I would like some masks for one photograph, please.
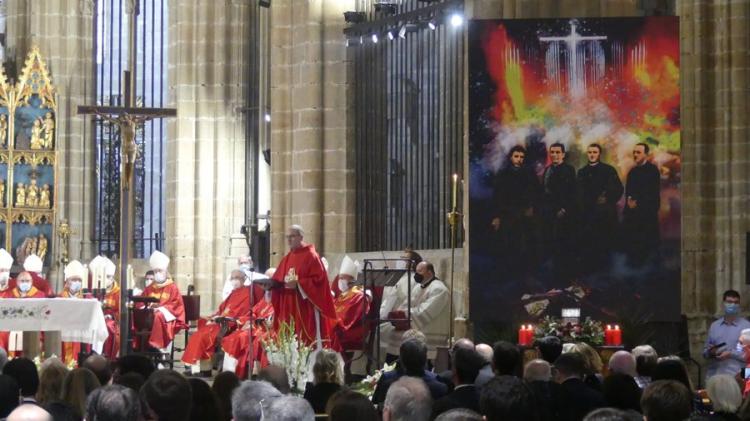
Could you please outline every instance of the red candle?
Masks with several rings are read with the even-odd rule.
[[[531,344],[533,340],[533,329],[531,325],[525,326],[527,325],[522,325],[518,333],[518,344],[522,346],[527,346]]]
[[[612,333],[612,345],[615,346],[621,346],[622,344],[622,332],[619,326],[620,325],[615,325],[613,330]]]
[[[607,346],[612,346],[613,338],[613,330],[611,325],[607,325],[604,334],[605,332],[604,339],[604,345]]]

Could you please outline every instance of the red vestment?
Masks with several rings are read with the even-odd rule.
[[[35,272],[28,272],[32,278],[32,285],[37,289],[43,292],[44,296],[49,298],[56,297],[56,293],[52,290],[51,286],[47,280],[39,275]]]
[[[45,293],[39,290],[32,285],[26,296],[22,296],[20,291],[17,286],[14,289],[10,290],[10,294],[7,298],[46,298]],[[7,350],[9,334],[6,331],[5,340],[6,344],[6,348]],[[9,352],[9,357],[14,357],[19,356],[16,352]],[[43,341],[43,333],[40,333],[40,341]]]
[[[69,342],[61,341],[61,360],[67,367],[72,361],[76,360],[81,350],[81,342]],[[81,291],[76,294],[71,293],[66,287],[60,295],[61,298],[83,298]]]
[[[335,335],[336,345],[334,349],[348,350],[361,350],[363,347],[363,343],[366,330],[362,322],[363,315],[369,311],[369,299],[360,286],[355,286],[337,296],[334,303],[339,322],[335,327],[336,337]]]
[[[277,285],[273,290],[272,301],[274,309],[274,330],[278,331],[280,323],[293,320],[296,334],[301,341],[307,344],[313,344],[316,339],[316,326],[315,309],[320,312],[320,334],[324,347],[331,347],[332,330],[336,323],[337,319],[327,275],[319,256],[312,244],[307,244],[289,252],[280,262],[273,277]],[[283,279],[293,268],[298,284],[298,288],[286,288]]]
[[[5,331],[0,331],[0,347],[6,350],[8,349],[9,333],[11,332]],[[12,292],[15,288],[10,286],[10,279],[8,285],[5,290],[0,290],[0,298],[14,298]]]
[[[148,344],[155,348],[162,349],[167,347],[172,341],[176,333],[180,330],[186,328],[184,305],[183,300],[178,287],[170,278],[162,284],[154,282],[146,288],[141,295],[145,297],[157,298],[159,302],[158,306],[163,307],[171,313],[176,318],[168,323],[164,315],[161,311],[154,309],[154,315],[152,328]],[[143,303],[139,303],[139,307],[144,307]]]
[[[218,323],[209,322],[206,318],[198,320],[198,330],[190,337],[181,361],[193,365],[200,360],[209,359],[213,356],[215,349],[216,341],[221,329]],[[233,290],[227,298],[220,305],[218,311],[208,318],[219,316],[237,319],[245,318],[246,320],[250,315],[250,288],[242,286]],[[230,331],[236,327],[236,323],[230,322]]]
[[[267,357],[263,349],[262,342],[268,337],[269,333],[266,323],[262,320],[272,319],[274,315],[274,310],[272,305],[264,300],[261,300],[254,305],[253,310],[250,316],[254,322],[252,326],[252,336],[253,342],[250,346],[250,329],[239,329],[229,335],[225,336],[222,342],[222,348],[226,354],[238,360],[235,372],[239,378],[243,379],[247,377],[248,373],[248,361],[261,361],[261,367],[268,365]]]
[[[110,290],[106,292],[102,302],[104,316],[108,333],[108,337],[103,346],[103,354],[113,361],[118,356],[120,345],[119,315],[120,309],[120,295],[121,291],[118,283],[114,282]]]

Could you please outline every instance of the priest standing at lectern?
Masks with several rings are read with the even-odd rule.
[[[304,242],[304,230],[298,225],[292,225],[287,229],[286,238],[290,251],[280,262],[272,279],[276,282],[272,298],[274,313],[274,330],[278,330],[281,323],[293,321],[297,337],[306,344],[315,343],[317,349],[324,347],[331,348],[331,330],[338,323],[327,274],[319,256],[313,245]]]
[[[78,260],[73,260],[64,267],[64,277],[65,281],[64,288],[60,296],[62,298],[83,298],[82,289],[82,281],[85,270],[82,264]],[[76,360],[81,348],[80,342],[70,342],[62,341],[61,346],[62,360],[65,365],[69,365],[72,361]]]
[[[10,270],[13,263],[13,257],[4,249],[0,248],[0,298],[13,298],[12,292],[15,287],[15,284],[11,285]],[[9,331],[0,331],[0,348],[8,350]]]
[[[148,305],[154,312],[153,324],[148,344],[164,353],[168,353],[175,335],[180,329],[186,328],[184,305],[181,294],[177,285],[171,277],[167,269],[170,261],[166,255],[159,251],[154,251],[150,257],[149,261],[151,268],[154,272],[154,282],[143,291],[142,296],[157,298],[159,302]]]
[[[120,309],[120,285],[115,279],[117,267],[110,259],[102,256],[105,276],[104,283],[105,292],[101,303],[108,333],[108,337],[103,346],[103,354],[110,359],[115,359],[119,353],[120,345],[119,315]]]

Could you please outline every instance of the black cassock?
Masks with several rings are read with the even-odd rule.
[[[492,216],[500,219],[500,228],[497,234],[498,246],[497,251],[512,259],[521,258],[528,263],[533,262],[536,251],[536,240],[534,220],[538,211],[536,208],[539,200],[540,190],[539,182],[531,169],[526,167],[517,168],[510,165],[498,172],[495,179],[493,199],[493,212]]]
[[[641,263],[658,249],[659,243],[659,232],[658,211],[660,203],[660,176],[658,168],[648,161],[642,165],[633,167],[627,177],[625,192],[626,199],[631,198],[637,201],[637,206],[631,210],[626,204],[623,210],[623,230],[624,248],[632,263]]]
[[[576,173],[574,168],[570,165],[564,163],[556,166],[550,165],[545,169],[542,180],[543,187],[542,206],[543,247],[545,258],[551,258],[554,270],[555,282],[556,286],[564,286],[568,285],[573,275],[573,270],[576,265],[575,258],[577,254],[575,236],[575,226],[578,215],[577,202]],[[560,210],[565,210],[561,215]]]
[[[581,237],[580,242],[583,259],[587,260],[585,267],[594,268],[605,264],[613,247],[618,225],[617,210],[617,203],[623,195],[623,186],[614,167],[600,162],[595,165],[588,165],[578,170],[578,181],[581,209]],[[604,198],[604,203],[600,203],[600,198]]]

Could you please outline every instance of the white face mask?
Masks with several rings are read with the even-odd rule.
[[[25,293],[27,292],[31,289],[31,285],[32,286],[30,282],[21,282],[23,283],[18,283],[18,286],[19,290]]]
[[[71,281],[69,286],[69,290],[73,293],[76,293],[81,289],[82,283],[81,281]]]
[[[113,285],[114,281],[114,276],[107,276],[105,280],[105,286],[106,288],[110,288]]]
[[[244,271],[245,272],[249,271],[252,269],[252,265],[249,263],[244,263],[239,266],[240,270]]]
[[[166,273],[162,272],[156,272],[154,275],[155,281],[156,283],[161,284],[165,282],[166,282]]]
[[[153,282],[153,280],[149,278],[146,278],[145,281],[145,287],[146,287],[150,286]]]
[[[338,287],[341,292],[345,292],[348,291],[349,287],[348,283],[347,281],[343,279],[339,279],[338,282]]]

